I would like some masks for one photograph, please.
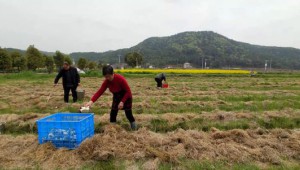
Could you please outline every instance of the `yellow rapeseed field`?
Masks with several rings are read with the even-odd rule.
[[[123,69],[121,70],[116,70],[117,73],[128,73],[147,74],[154,74],[161,73],[178,74],[250,74],[250,71],[246,70],[230,70],[212,69]]]

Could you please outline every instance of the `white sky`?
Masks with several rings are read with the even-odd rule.
[[[52,51],[59,50],[66,53],[75,52],[79,51],[84,52],[91,51],[100,52],[133,46],[147,38],[154,36],[167,36],[186,31],[214,31],[235,40],[261,45],[292,47],[300,48],[300,0],[0,0],[0,46],[26,49],[30,44],[34,44],[38,49],[46,51]]]

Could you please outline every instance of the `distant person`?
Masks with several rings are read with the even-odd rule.
[[[254,70],[251,70],[250,75],[250,77],[254,77],[255,75],[255,74]]]
[[[77,68],[70,66],[70,63],[66,62],[64,62],[63,67],[59,72],[54,81],[54,87],[58,85],[57,84],[60,78],[62,77],[62,82],[64,90],[64,102],[67,103],[69,102],[69,95],[70,91],[72,92],[73,102],[76,102],[77,100],[77,94],[76,90],[77,88],[80,84],[80,78]]]
[[[162,81],[165,81],[166,83],[166,75],[163,73],[159,73],[161,74],[156,75],[155,80],[157,83],[157,88],[162,88]]]
[[[103,67],[102,72],[102,73],[105,78],[105,79],[102,84],[98,91],[95,93],[90,102],[86,103],[85,107],[89,107],[106,91],[107,87],[113,95],[113,99],[111,108],[110,117],[110,122],[112,123],[116,123],[116,121],[117,115],[119,110],[125,110],[125,114],[130,123],[131,129],[134,130],[136,129],[135,118],[133,117],[132,110],[132,95],[131,90],[125,78],[119,74],[115,74],[112,66],[108,65]]]

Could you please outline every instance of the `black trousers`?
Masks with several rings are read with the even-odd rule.
[[[133,116],[131,108],[130,110],[125,110],[125,114],[127,118],[130,123],[135,122],[135,118]],[[110,121],[111,123],[115,123],[116,121],[117,116],[118,112],[118,110],[116,110],[112,109],[110,115]]]
[[[156,83],[157,81],[157,87],[162,87],[162,79],[156,78],[155,79]]]
[[[76,93],[77,86],[71,86],[73,87],[65,86],[64,89],[64,100],[67,104],[69,101],[69,95],[70,91],[72,92],[73,102],[76,102],[77,100],[77,91]]]

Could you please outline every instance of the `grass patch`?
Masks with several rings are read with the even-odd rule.
[[[150,129],[153,131],[157,132],[161,132],[163,133],[173,131],[180,128],[185,130],[192,129],[200,130],[204,131],[208,131],[213,127],[215,127],[221,130],[243,129],[248,129],[249,127],[249,120],[240,120],[225,122],[213,121],[205,120],[201,118],[197,118],[189,121],[184,121],[173,124],[170,124],[167,120],[161,119],[152,119],[150,123]]]
[[[157,132],[167,132],[172,130],[172,128],[169,124],[168,121],[161,119],[152,119],[150,123],[151,127],[151,130]]]
[[[257,121],[260,126],[269,129],[278,128],[289,129],[300,128],[300,118],[296,118],[280,117],[276,117],[274,118],[269,119],[271,120],[258,119]]]
[[[42,74],[44,73],[39,74],[31,71],[26,71],[18,73],[1,74],[0,75],[0,82],[5,83],[5,81],[10,80],[25,80],[29,81],[40,80],[44,80],[52,78],[56,77],[55,76],[55,74]]]
[[[180,96],[176,96],[171,99],[174,101],[213,101],[215,100],[211,97],[207,96],[198,96],[188,97]]]
[[[223,105],[220,105],[218,106],[220,110],[229,111],[247,111],[256,112],[271,111],[276,110],[278,111],[283,110],[287,108],[296,109],[300,109],[300,102],[295,100],[278,100],[280,101],[273,100],[269,100],[265,102],[255,101],[251,102],[253,103],[237,102],[235,102]]]
[[[176,124],[171,128],[174,129],[181,128],[186,130],[189,129],[195,129],[204,131],[208,131],[213,127],[217,128],[221,130],[225,130],[240,129],[248,129],[249,127],[249,121],[247,120],[239,120],[226,122],[212,121],[204,120],[200,118],[198,118],[185,122],[181,122]]]
[[[112,160],[102,161],[98,161],[93,163],[89,163],[89,164],[83,166],[81,169],[86,170],[125,170],[126,168],[123,162],[119,162],[115,160],[111,159]]]
[[[95,133],[103,133],[104,131],[104,129],[103,129],[105,125],[110,124],[107,122],[108,123],[103,123],[99,122],[101,123],[95,123],[94,125]]]
[[[235,120],[237,121],[232,121],[224,123],[218,123],[220,122],[209,124],[210,128],[213,127],[215,127],[221,130],[225,130],[240,129],[248,129],[249,127],[249,121],[245,120]]]
[[[213,111],[215,108],[211,106],[202,106],[197,104],[185,105],[172,105],[160,106],[159,102],[157,101],[156,101],[152,104],[151,105],[152,107],[148,109],[147,108],[147,113],[154,114],[174,113],[183,113],[181,114],[188,113],[200,113],[204,111],[209,112]]]
[[[231,167],[227,169],[238,170],[257,170],[261,169],[257,166],[253,164],[235,164]]]
[[[216,162],[204,161],[187,160],[184,160],[182,164],[182,167],[186,169],[202,170],[203,169],[207,170],[224,169],[225,165],[226,166],[225,162],[217,161]]]
[[[17,123],[11,122],[4,124],[4,126],[2,132],[5,134],[12,134],[17,135],[29,133],[37,133],[37,127],[35,123],[33,124],[26,123],[21,125]]]
[[[254,94],[250,95],[251,94],[247,95],[242,95],[238,96],[234,95],[226,96],[222,96],[219,98],[227,102],[241,102],[256,101],[263,101],[268,99],[268,97],[263,95],[252,95]]]

